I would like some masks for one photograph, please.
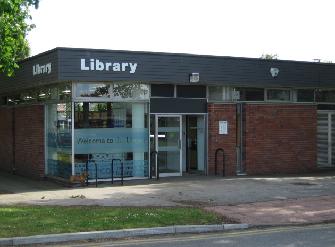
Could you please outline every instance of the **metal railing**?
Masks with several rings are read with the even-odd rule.
[[[90,185],[89,184],[89,171],[88,167],[89,163],[90,163],[94,164],[95,168],[95,173],[96,177],[95,175],[96,181],[96,188],[98,185],[98,178],[97,163],[96,164],[95,160],[91,159],[88,159],[86,163],[86,175],[87,173],[86,180],[86,186]]]
[[[156,167],[156,158],[158,154],[158,152],[156,151],[152,151],[150,154],[151,161],[150,164],[150,179],[152,179],[152,175],[155,171],[155,175],[157,181],[159,178],[159,169],[158,164]],[[152,161],[153,157],[154,159],[155,158],[153,163]],[[157,167],[157,171],[156,169]]]
[[[97,188],[98,186],[98,166],[97,162],[93,159],[88,159],[86,162],[86,175],[87,173],[86,180],[86,186],[90,185],[89,184],[90,175],[89,173],[89,169],[88,167],[90,163],[93,164],[94,164],[95,170],[95,184]],[[112,159],[111,166],[111,182],[113,185],[114,181],[114,167],[115,163],[113,162],[119,161],[120,167],[121,185],[125,184],[124,183],[124,161],[123,163],[121,159]]]
[[[111,166],[111,182],[113,185],[114,181],[114,161],[119,161],[121,165],[121,173],[120,171],[121,175],[120,173],[121,177],[121,185],[123,185],[124,179],[124,163],[120,160],[122,159],[112,159]]]

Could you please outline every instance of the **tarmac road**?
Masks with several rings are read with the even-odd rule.
[[[335,224],[324,224],[322,225],[315,225],[295,227],[281,227],[262,229],[255,229],[240,231],[217,233],[207,234],[185,235],[169,236],[146,239],[120,240],[92,243],[80,243],[72,244],[68,243],[61,245],[54,245],[52,246],[95,247],[119,246],[128,247],[149,247],[153,246],[168,247],[200,247],[207,246],[246,247],[300,247],[320,246],[325,247],[331,247],[335,246]]]

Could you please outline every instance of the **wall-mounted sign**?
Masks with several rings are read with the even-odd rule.
[[[219,121],[219,134],[228,134],[228,121]]]
[[[240,100],[240,91],[233,91],[232,94],[232,99],[235,100]]]
[[[41,74],[50,74],[51,72],[51,63],[46,63],[48,64],[42,65],[37,64],[33,66],[33,76]]]
[[[85,59],[81,58],[80,61],[80,67],[82,71],[104,71],[123,72],[127,72],[131,74],[135,73],[137,68],[138,63],[124,62],[111,62],[113,61],[104,62],[97,59]]]
[[[147,152],[148,148],[148,129],[144,128],[94,128],[90,129],[75,129],[74,132],[74,150],[76,154],[99,153],[114,153],[137,152]]]

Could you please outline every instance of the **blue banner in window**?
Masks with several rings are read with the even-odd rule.
[[[102,153],[112,153],[135,152],[148,152],[148,142],[149,136],[147,128],[92,128],[88,129],[74,129],[74,150],[75,154]]]

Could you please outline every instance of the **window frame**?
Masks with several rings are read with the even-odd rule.
[[[289,102],[293,102],[293,93],[291,88],[264,88],[264,101],[267,102],[277,102],[277,103],[281,102],[285,103]],[[289,93],[289,100],[270,99],[268,97],[268,91],[270,90],[275,90],[288,91]]]
[[[293,90],[295,94],[294,102],[299,103],[315,103],[316,101],[316,90],[318,89],[314,88],[297,88],[293,89]],[[313,101],[298,101],[298,91],[301,90],[313,90]]]
[[[96,82],[80,81],[78,82],[72,82],[72,96],[74,102],[149,102],[150,100],[151,88],[149,83],[138,83],[138,84],[142,85],[146,85],[148,88],[148,95],[149,95],[147,99],[136,99],[128,98],[121,100],[116,99],[112,97],[86,97],[76,96],[77,94],[77,85],[80,84],[100,84],[98,83],[104,84],[108,84],[111,86],[118,83],[123,84],[135,84],[137,83],[128,82]]]

